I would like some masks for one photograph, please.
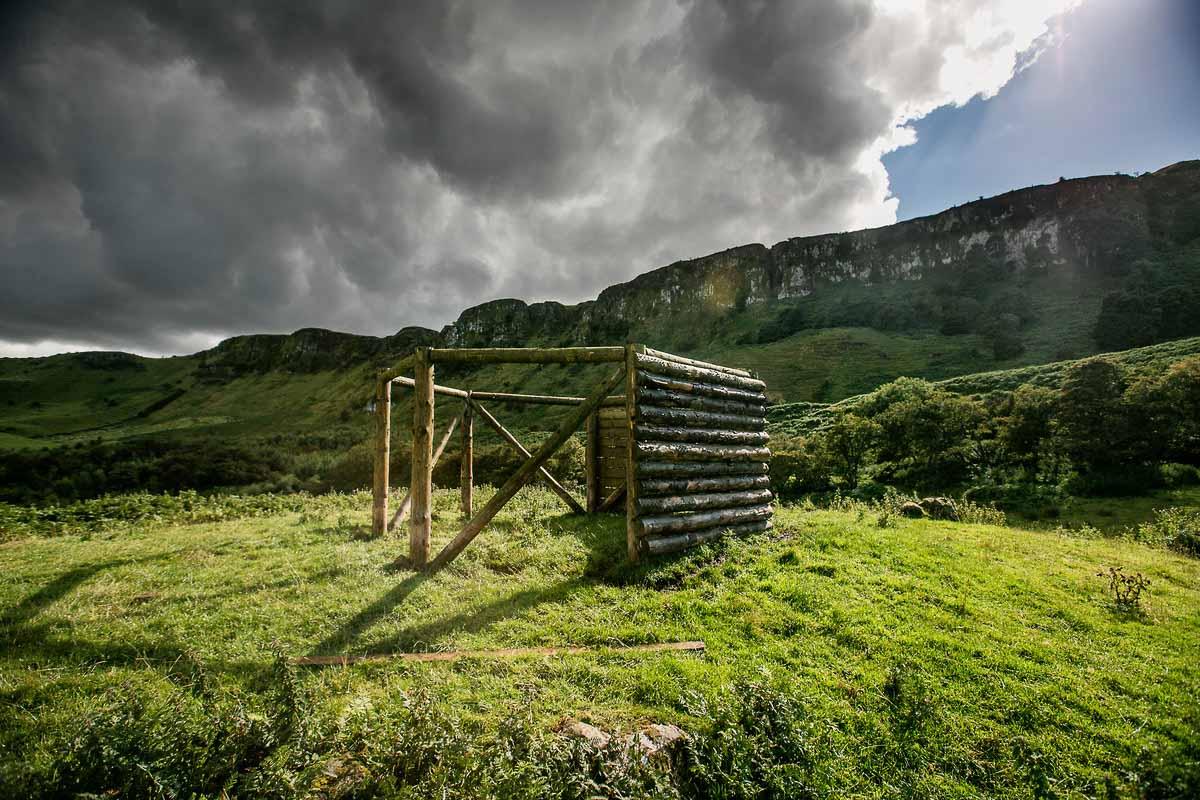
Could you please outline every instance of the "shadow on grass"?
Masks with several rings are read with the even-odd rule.
[[[506,619],[514,618],[539,605],[546,603],[560,602],[591,582],[578,578],[559,582],[548,587],[525,589],[491,602],[467,612],[461,612],[442,619],[434,619],[401,630],[397,635],[377,645],[382,652],[419,652],[432,650],[441,638],[457,633],[469,634],[478,632]]]
[[[562,602],[581,589],[597,584],[623,586],[640,585],[658,589],[673,589],[691,576],[724,559],[732,543],[725,539],[680,553],[643,559],[639,564],[630,564],[627,557],[624,515],[564,515],[552,519],[554,529],[581,542],[587,551],[583,574],[546,586],[523,589],[475,608],[410,624],[384,640],[371,642],[371,653],[426,652],[450,635],[477,633],[505,620],[517,617],[542,604]],[[432,575],[411,572],[407,577],[314,646],[309,656],[357,653],[356,644],[372,626],[395,611]],[[394,572],[407,569],[403,558],[386,569]]]
[[[323,655],[343,653],[368,629],[376,622],[402,604],[414,591],[432,577],[424,573],[414,573],[384,594],[345,623],[314,647],[309,655]]]
[[[40,613],[100,573],[120,567],[166,561],[178,556],[177,551],[139,558],[113,559],[77,567],[64,572],[0,614],[0,639],[5,657],[27,662],[98,666],[123,666],[141,663],[157,666],[170,665],[192,657],[185,648],[175,641],[124,638],[118,641],[100,641],[72,635],[70,623],[59,620],[34,622]],[[212,667],[223,672],[250,677],[261,674],[264,666],[254,661],[215,663]]]
[[[0,617],[0,625],[8,627],[17,627],[22,626],[47,607],[61,599],[83,583],[101,572],[124,566],[150,563],[168,560],[178,554],[172,552],[143,558],[114,559],[74,568],[63,573],[39,589],[26,596],[15,605],[5,610]]]

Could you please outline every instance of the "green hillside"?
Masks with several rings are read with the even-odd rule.
[[[456,797],[1037,797],[1187,797],[1196,793],[1200,692],[1200,562],[1137,542],[1083,539],[989,524],[901,520],[861,504],[836,512],[781,508],[775,531],[631,568],[623,566],[624,520],[565,516],[553,495],[529,489],[447,570],[430,578],[392,569],[401,541],[364,539],[370,504],[365,494],[303,499],[298,510],[239,520],[186,525],[171,519],[134,525],[111,519],[97,533],[40,538],[14,526],[0,552],[0,794],[27,797],[91,796]],[[601,647],[682,640],[704,640],[705,653],[596,653],[434,663],[394,661],[302,672],[272,663],[278,656],[574,645]],[[678,723],[692,739],[671,762],[629,760],[618,743],[600,751],[556,733],[562,719],[581,719],[618,736],[649,723]],[[1116,566],[1151,580],[1136,606],[1118,608],[1100,571]],[[436,494],[435,540],[444,542],[454,531],[456,497]]]
[[[938,386],[955,393],[969,395],[985,395],[992,392],[1012,391],[1025,384],[1052,389],[1059,388],[1066,373],[1087,359],[1073,359],[1031,366],[960,375],[936,382]],[[833,403],[806,402],[778,404],[768,409],[769,422],[773,433],[785,436],[801,435],[825,427],[841,410],[852,410],[867,399],[867,395],[855,395]],[[1127,370],[1130,377],[1159,374],[1177,361],[1200,354],[1200,336],[1127,350],[1096,355]]]

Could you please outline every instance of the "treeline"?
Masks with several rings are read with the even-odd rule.
[[[208,491],[230,489],[253,492],[321,491],[330,488],[326,475],[348,449],[361,438],[361,433],[346,428],[323,433],[295,433],[243,439],[217,439],[149,438],[110,442],[94,440],[63,447],[5,452],[0,457],[0,501],[31,505],[64,502],[130,492],[177,492],[185,490]]]
[[[63,503],[131,492],[172,493],[189,490],[204,492],[236,491],[242,494],[345,491],[368,488],[372,482],[373,454],[363,429],[346,426],[323,432],[293,432],[241,439],[143,439],[108,442],[96,440],[58,448],[0,453],[0,501],[21,505]],[[524,458],[506,445],[481,442],[475,447],[474,472],[476,482],[500,484],[519,467]],[[583,479],[583,443],[579,437],[570,441],[553,457],[549,469],[564,480]],[[447,448],[433,473],[438,486],[458,486],[460,453],[456,443]],[[393,440],[391,463],[394,486],[403,485],[409,469],[410,452],[403,441]],[[535,449],[541,434],[522,434],[523,442]]]
[[[1027,385],[1010,392],[996,392],[980,397],[958,395],[921,379],[901,378],[850,404],[823,427],[806,436],[773,441],[772,481],[783,496],[842,490],[868,496],[889,486],[918,490],[964,490],[968,497],[1014,507],[1040,495],[1134,493],[1165,484],[1200,480],[1200,357],[1189,357],[1152,376],[1131,376],[1119,365],[1097,357],[1070,368],[1058,390]]]

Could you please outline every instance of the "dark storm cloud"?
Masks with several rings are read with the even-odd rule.
[[[879,75],[880,45],[887,40],[869,4],[856,0],[817,3],[645,2],[241,2],[219,5],[131,0],[108,3],[35,3],[6,7],[0,33],[0,350],[42,340],[174,352],[218,336],[317,325],[379,334],[410,324],[442,324],[467,305],[506,295],[577,300],[645,269],[740,243],[890,221],[885,177],[870,149],[889,136],[901,105],[918,101]],[[899,53],[927,103],[939,59]]]

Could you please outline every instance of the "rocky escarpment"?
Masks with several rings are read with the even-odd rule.
[[[477,346],[535,341],[571,343],[619,341],[639,324],[681,314],[722,313],[754,305],[809,295],[825,286],[853,280],[867,285],[925,278],[965,262],[970,254],[981,252],[1017,273],[1027,270],[1062,271],[1099,275],[1122,270],[1153,245],[1154,238],[1171,225],[1179,205],[1200,196],[1200,161],[1182,163],[1139,178],[1121,175],[1090,177],[1023,189],[959,206],[938,214],[875,229],[788,239],[771,247],[753,244],[666,266],[604,290],[597,299],[572,306],[504,299],[468,309],[441,333],[448,346]]]
[[[203,380],[223,380],[245,374],[275,370],[304,373],[343,368],[350,365],[373,361],[388,362],[410,352],[415,346],[439,344],[441,338],[435,331],[418,327],[406,327],[393,336],[379,337],[350,334],[315,328],[303,329],[284,335],[259,334],[234,337],[223,341],[212,349],[199,354],[200,362],[198,374]]]
[[[276,369],[302,373],[339,368],[355,363],[394,360],[419,345],[492,346],[598,344],[623,342],[644,328],[684,317],[702,318],[813,294],[822,288],[854,280],[867,286],[899,281],[917,281],[958,269],[978,254],[1004,264],[1010,272],[1053,271],[1098,277],[1124,270],[1158,240],[1186,241],[1200,233],[1189,228],[1200,215],[1200,161],[1189,161],[1138,177],[1119,175],[1075,179],[1023,189],[959,206],[938,214],[875,229],[788,239],[771,247],[751,244],[659,268],[603,290],[596,299],[573,305],[502,298],[468,309],[440,332],[412,327],[382,338],[306,328],[289,335],[236,336],[201,354],[201,375],[215,379]]]

